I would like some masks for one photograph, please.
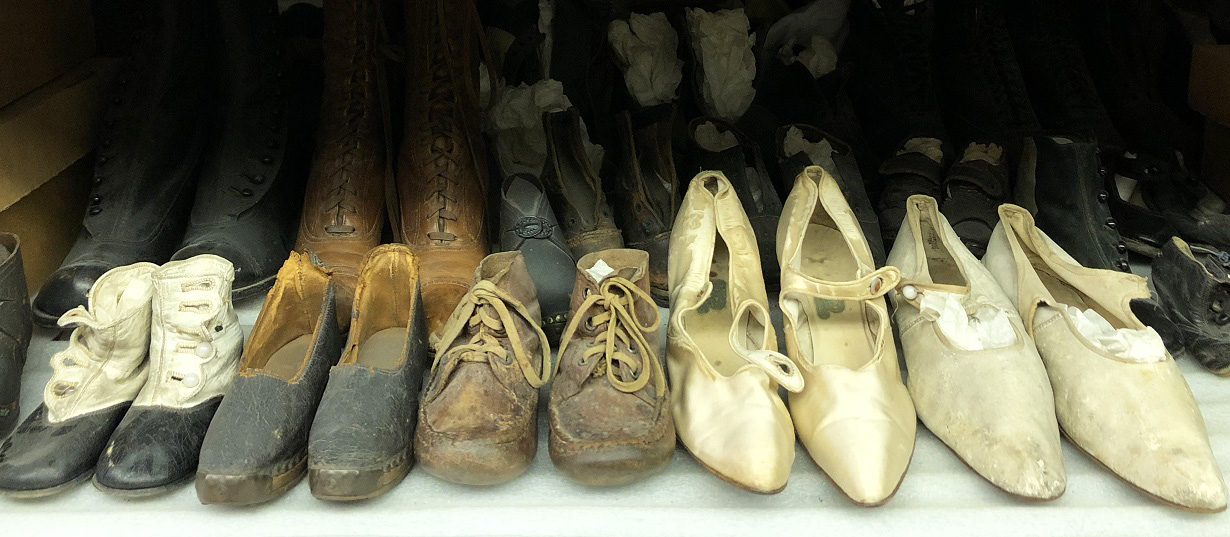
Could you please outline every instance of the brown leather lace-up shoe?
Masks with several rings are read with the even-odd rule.
[[[348,325],[359,265],[365,254],[380,243],[384,217],[384,180],[386,168],[386,145],[377,74],[377,14],[374,0],[331,0],[324,8],[324,90],[317,148],[312,165],[295,250],[313,253],[332,270],[338,311],[345,313],[338,319]]]
[[[415,446],[421,465],[430,473],[446,481],[472,485],[489,485],[507,482],[526,471],[537,449],[537,418],[538,388],[546,384],[552,373],[550,347],[540,327],[540,312],[535,289],[520,251],[488,255],[478,268],[476,281],[446,323],[436,349],[437,353],[419,409]]]
[[[422,291],[429,334],[438,335],[444,323],[470,287],[472,272],[487,253],[487,241],[484,232],[484,185],[487,173],[481,136],[479,95],[480,37],[481,28],[473,0],[408,0],[405,9],[408,40],[405,130],[400,153],[397,182],[402,239],[420,258]]]
[[[572,321],[564,333],[559,352],[558,375],[552,387],[548,408],[550,454],[557,467],[576,481],[593,486],[612,486],[634,482],[662,469],[671,460],[676,441],[666,378],[660,358],[659,312],[650,295],[648,253],[639,250],[613,249],[588,255],[580,260],[572,301]]]

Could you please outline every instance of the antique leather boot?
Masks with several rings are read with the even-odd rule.
[[[338,311],[349,312],[360,263],[366,253],[380,243],[385,216],[386,143],[383,118],[386,111],[381,108],[377,72],[378,25],[375,0],[342,0],[325,5],[324,55],[324,82],[317,150],[311,168],[295,250],[314,254],[333,271]],[[342,315],[343,326],[349,324],[348,315]]]
[[[616,203],[622,208],[617,219],[628,247],[649,252],[649,276],[653,298],[659,304],[665,306],[669,301],[667,266],[670,233],[681,197],[672,148],[672,136],[676,107],[670,103],[630,113],[625,111],[616,119],[623,151],[620,178],[616,186]]]
[[[125,497],[139,497],[162,493],[194,477],[203,439],[226,390],[234,378],[242,351],[243,333],[231,302],[231,289],[234,273],[231,263],[217,256],[203,255],[186,260],[169,262],[154,272],[149,375],[144,386],[112,435],[96,466],[93,484],[105,492]]]
[[[254,324],[235,379],[222,401],[202,443],[195,487],[198,498],[203,504],[253,505],[276,499],[300,481],[307,469],[309,432],[332,366],[337,363],[345,342],[338,325],[333,286],[328,273],[307,256],[291,251]]]
[[[338,364],[330,370],[329,379],[311,427],[308,449],[309,484],[313,495],[320,499],[349,501],[375,497],[395,486],[409,471],[413,463],[413,439],[421,384],[429,353],[423,307],[418,285],[419,261],[406,245],[392,244],[376,247],[364,258],[359,277],[348,341]]]
[[[533,283],[521,252],[502,252],[486,257],[476,271],[476,280],[449,319],[436,346],[436,354],[421,401],[415,435],[415,449],[419,463],[432,475],[450,482],[471,485],[489,485],[507,482],[526,471],[537,450],[537,407],[539,391],[552,377],[551,351],[540,326],[540,312]]]
[[[22,375],[32,331],[32,323],[27,295],[27,286],[18,236],[0,232],[0,438],[4,438],[16,426],[19,415],[19,395]]]
[[[54,327],[58,318],[70,309],[86,303],[86,294],[99,276],[112,268],[141,261],[163,263],[175,252],[183,233],[206,140],[206,101],[210,86],[208,82],[209,3],[150,0],[137,12],[142,19],[131,58],[126,59],[115,79],[115,90],[107,99],[107,108],[102,116],[91,196],[79,237],[59,269],[44,283],[33,303],[33,316],[40,325]]]
[[[1015,192],[1017,203],[1032,213],[1038,226],[1084,267],[1128,271],[1127,246],[1119,237],[1116,221],[1111,217],[1107,204],[1109,197],[1100,173],[1099,152],[1096,142],[1074,136],[1052,135],[1036,135],[1025,140]]]
[[[1162,247],[1161,255],[1151,265],[1151,281],[1167,317],[1177,325],[1182,334],[1186,352],[1205,368],[1219,376],[1230,377],[1230,253],[1190,245],[1178,237],[1174,237]],[[1141,317],[1148,325],[1155,319]]]
[[[658,310],[650,296],[652,271],[646,251],[619,249],[593,253],[578,261],[572,302],[574,314],[559,346],[558,372],[551,389],[548,410],[550,456],[558,468],[578,482],[592,486],[615,486],[635,482],[661,470],[673,456],[676,440],[663,361],[658,355],[660,339]]]
[[[283,33],[279,31],[276,0],[218,0],[215,5],[219,22],[217,75],[220,94],[213,142],[203,167],[189,224],[174,260],[184,260],[200,254],[216,254],[233,263],[236,273],[232,293],[237,298],[252,296],[268,288],[293,244],[314,137],[319,101],[319,81],[305,61],[293,61],[283,51]]]
[[[481,52],[478,47],[481,30],[473,0],[408,0],[405,5],[406,33],[409,37],[406,76],[405,129],[398,164],[397,189],[399,198],[401,238],[421,260],[421,283],[429,334],[436,336],[470,285],[473,271],[487,253],[484,210],[487,169],[480,125],[479,84]]]
[[[546,133],[548,154],[543,180],[553,207],[562,219],[561,223],[573,256],[578,259],[593,252],[623,247],[623,239],[613,220],[612,211],[604,194],[601,180],[585,152],[581,119],[575,107],[564,111],[543,114],[544,129]]]
[[[506,179],[502,186],[500,221],[500,251],[520,251],[533,278],[542,315],[542,327],[550,341],[557,342],[568,321],[573,283],[570,278],[575,271],[575,263],[560,226],[539,180],[531,174],[517,174]]]
[[[43,497],[64,491],[89,478],[111,435],[145,384],[148,374],[153,287],[151,276],[158,267],[149,262],[113,268],[97,279],[88,295],[88,304],[66,312],[59,320],[62,327],[75,326],[66,349],[51,356],[52,375],[43,391],[43,402],[0,447],[0,495],[21,498]]]

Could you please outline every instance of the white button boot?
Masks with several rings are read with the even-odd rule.
[[[53,373],[44,391],[44,404],[34,411],[0,448],[0,494],[15,497],[38,497],[58,493],[89,477],[108,439],[147,381],[152,285],[151,276],[158,267],[148,262],[112,269],[97,279],[88,295],[87,307],[77,307],[65,313],[59,320],[61,327],[75,326],[66,349],[51,357]]]
[[[101,490],[126,496],[140,496],[160,493],[191,478],[195,474],[200,446],[213,415],[237,371],[242,349],[243,335],[230,299],[234,270],[231,263],[215,255],[200,255],[189,259],[167,263],[153,274],[154,291],[149,352],[150,364],[148,380],[100,459],[94,482]]]

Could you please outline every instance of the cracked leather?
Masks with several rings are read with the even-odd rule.
[[[92,189],[79,236],[58,270],[47,280],[33,303],[40,324],[54,326],[57,318],[73,307],[86,304],[86,295],[97,278],[111,268],[143,261],[163,263],[174,253],[185,227],[192,200],[192,186],[197,177],[206,141],[205,101],[210,87],[206,79],[208,26],[200,21],[209,19],[208,2],[149,1],[138,14],[140,29],[135,36],[134,56],[125,60],[113,83],[100,123]]]
[[[472,273],[487,253],[485,229],[485,189],[487,166],[481,133],[479,86],[481,52],[478,47],[481,26],[472,0],[412,0],[405,7],[407,35],[405,129],[398,162],[397,182],[402,240],[421,258],[421,281],[429,334],[437,334],[470,286]]]
[[[27,284],[24,271],[19,238],[14,234],[0,233],[0,438],[4,438],[16,426],[19,416],[19,397],[22,375],[32,331],[32,321],[27,292]]]
[[[649,278],[653,295],[660,304],[665,305],[668,300],[668,285],[667,264],[670,233],[681,198],[672,145],[673,128],[676,111],[675,105],[667,103],[631,113],[625,112],[619,115],[616,120],[623,152],[619,178],[616,184],[615,198],[618,205],[625,210],[618,213],[618,221],[628,247],[649,252]]]
[[[759,250],[765,285],[775,289],[781,277],[776,252],[776,234],[783,203],[766,168],[760,149],[755,143],[732,124],[715,118],[702,117],[693,120],[688,127],[689,143],[687,175],[695,175],[703,172],[718,171],[725,175],[748,217]],[[733,132],[737,141],[736,146],[717,152],[707,150],[698,145],[694,137],[697,127],[706,122],[714,123],[720,131]]]
[[[295,250],[313,253],[332,270],[337,294],[337,311],[349,313],[361,261],[368,251],[380,244],[385,212],[386,142],[377,68],[378,26],[375,0],[344,0],[330,3],[324,11],[324,83],[317,149],[310,171]]]
[[[234,297],[248,297],[268,287],[294,242],[319,112],[320,84],[318,69],[290,46],[288,36],[278,29],[278,13],[276,0],[220,0],[216,2],[217,30],[214,42],[217,59],[214,73],[219,85],[210,148],[203,165],[187,230],[174,259],[185,259],[204,253],[219,255],[235,265]]]
[[[162,407],[131,407],[112,435],[106,448],[97,459],[95,478],[101,486],[122,490],[136,490],[156,488],[174,484],[191,477],[195,473],[203,439],[222,398],[216,397],[201,404],[185,409],[177,409]]]
[[[205,437],[201,450],[199,472],[220,475],[251,475],[277,473],[281,466],[292,463],[306,456],[310,428],[323,393],[330,368],[339,359],[344,341],[338,328],[333,285],[329,283],[321,304],[310,346],[298,375],[290,382],[248,365],[264,357],[246,356],[240,373],[225,396]],[[287,322],[274,316],[262,316],[253,328],[251,341],[262,337],[259,332],[278,330],[275,325]],[[292,334],[287,341],[304,334]],[[279,293],[276,286],[269,296]]]
[[[35,491],[64,485],[86,474],[94,468],[108,440],[130,406],[127,401],[110,407],[76,417],[57,424],[49,422],[46,405],[40,405],[0,447],[0,490],[15,491]]]

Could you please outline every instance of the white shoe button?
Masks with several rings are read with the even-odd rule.
[[[209,358],[213,353],[213,346],[209,343],[199,343],[195,349],[195,353],[198,357],[203,358]]]
[[[185,387],[192,388],[196,387],[199,384],[200,380],[198,375],[190,373],[184,376],[182,382]]]
[[[902,294],[906,300],[915,300],[918,296],[918,292],[916,288],[911,285],[907,285],[902,288]]]

